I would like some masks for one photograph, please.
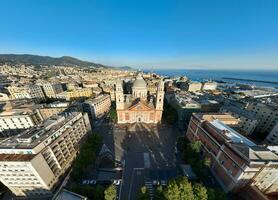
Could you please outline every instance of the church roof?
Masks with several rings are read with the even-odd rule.
[[[153,110],[154,108],[154,106],[147,103],[147,102],[141,100],[137,102],[129,107],[128,110]]]
[[[141,74],[138,74],[136,78],[136,79],[133,84],[133,88],[146,88],[147,86],[147,85]]]

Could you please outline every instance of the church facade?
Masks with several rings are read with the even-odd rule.
[[[138,123],[157,123],[161,122],[162,114],[163,110],[164,96],[164,82],[160,81],[157,86],[156,95],[148,95],[147,89],[147,85],[141,74],[138,74],[135,81],[133,83],[132,90],[132,94],[124,94],[123,89],[123,84],[121,80],[121,82],[117,82],[116,87],[115,96],[116,94],[116,106],[118,121],[119,124]]]

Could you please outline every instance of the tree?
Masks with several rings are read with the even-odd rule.
[[[207,190],[208,200],[227,200],[227,197],[224,191],[218,188],[208,188]]]
[[[180,199],[189,200],[194,200],[194,196],[191,183],[189,183],[187,178],[185,177],[178,177],[177,179],[177,183],[179,187],[180,193]]]
[[[201,149],[201,145],[202,145],[201,141],[198,140],[193,142],[190,144],[190,147],[194,153],[200,153]]]
[[[145,187],[147,186],[143,186],[140,191],[139,198],[137,199],[142,200],[149,200],[150,198],[149,192],[147,188]]]
[[[183,177],[179,177],[174,180],[170,181],[165,190],[164,195],[167,200],[194,200],[194,196],[192,188],[191,183],[189,183],[187,178]]]
[[[117,195],[117,193],[116,188],[114,184],[110,185],[105,191],[104,194],[105,200],[115,200]]]
[[[206,188],[199,183],[195,183],[193,186],[193,190],[195,198],[195,200],[206,200],[208,199],[207,190]]]
[[[154,200],[165,200],[165,198],[163,192],[163,187],[162,186],[158,186],[155,191],[154,196]]]
[[[175,180],[173,180],[169,182],[164,192],[164,195],[167,200],[180,200],[180,191],[178,186]]]
[[[112,120],[113,122],[117,122],[117,113],[115,107],[111,107],[110,111],[109,112],[109,116]]]

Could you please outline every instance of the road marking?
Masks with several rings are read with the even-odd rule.
[[[144,160],[144,167],[146,168],[150,168],[150,158],[149,153],[145,153],[143,154]]]
[[[121,195],[122,187],[124,179],[125,169],[125,160],[123,160],[123,166],[122,179],[119,192],[119,199],[121,199]]]
[[[128,198],[128,200],[132,199],[130,198],[132,189],[133,182],[134,176],[134,172],[137,170],[144,170],[144,168],[133,168],[131,180],[129,191]]]
[[[151,153],[151,155],[155,164],[158,165],[158,161],[157,161],[154,153]]]
[[[163,153],[161,152],[159,152],[159,153],[163,160],[167,163],[167,161]]]
[[[151,199],[154,195],[154,190],[152,182],[148,181],[147,182],[146,180],[145,185],[149,192]]]

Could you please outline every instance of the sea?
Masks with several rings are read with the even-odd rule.
[[[185,76],[194,81],[205,81],[209,80],[216,81],[223,81],[229,83],[239,83],[253,85],[259,87],[263,87],[278,88],[278,70],[241,70],[212,70],[190,69],[187,70],[183,69],[158,69],[156,70],[143,70],[146,72],[153,72],[159,75],[172,77],[176,77]]]

